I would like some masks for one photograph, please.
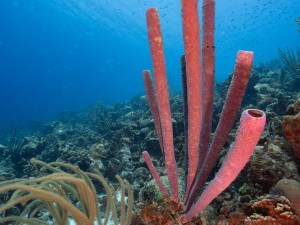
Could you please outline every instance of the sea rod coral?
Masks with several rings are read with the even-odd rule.
[[[124,180],[117,176],[116,177],[121,187],[121,207],[120,217],[117,213],[116,198],[117,200],[116,192],[112,185],[109,185],[100,172],[96,171],[93,173],[84,172],[77,167],[67,163],[59,162],[45,163],[36,159],[31,159],[31,163],[42,167],[41,172],[49,171],[53,173],[32,179],[17,179],[0,182],[0,191],[1,195],[6,194],[11,197],[8,201],[0,204],[0,224],[26,224],[36,225],[47,224],[52,220],[53,224],[68,225],[70,218],[74,220],[77,225],[92,225],[96,224],[101,225],[112,224],[116,225],[118,224],[127,225],[131,224],[131,220],[133,204],[133,192],[130,185],[127,180]],[[100,203],[97,196],[95,183],[101,184],[105,190],[107,195],[106,206],[106,211],[101,213],[99,207]],[[17,206],[24,210],[16,215],[10,215],[10,211]],[[125,187],[128,194],[127,198],[128,204],[126,208],[125,204]],[[11,190],[13,193],[8,194]]]
[[[183,206],[182,216],[177,220],[183,223],[187,223],[200,212],[232,182],[243,168],[249,159],[255,147],[264,128],[266,117],[263,111],[253,109],[245,110],[242,114],[236,139],[216,176],[203,192],[196,202],[196,198],[217,161],[219,155],[234,122],[235,117],[239,109],[250,75],[254,53],[246,51],[238,51],[233,78],[229,89],[220,119],[211,144],[208,143],[211,131],[215,61],[214,33],[215,15],[215,0],[202,0],[203,16],[202,46],[200,48],[200,31],[198,13],[198,0],[181,0],[184,49],[186,65],[186,73],[182,73],[184,109],[184,116],[187,120],[185,129],[186,143],[186,176],[185,195],[184,199],[179,200],[177,166],[175,158],[173,139],[173,132],[170,107],[162,36],[158,11],[154,8],[147,9],[147,19],[148,35],[154,75],[154,86],[152,82],[150,71],[143,71],[143,75],[150,107],[160,144],[164,157],[167,174],[171,189],[171,193],[169,193],[162,182],[158,173],[152,163],[148,152],[144,151],[143,156],[154,178],[163,194]]]

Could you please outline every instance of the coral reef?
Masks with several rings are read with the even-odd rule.
[[[254,213],[245,219],[244,224],[247,225],[270,225],[268,224],[277,225],[296,225],[300,224],[300,220],[292,211],[289,200],[283,197],[275,198],[266,198],[264,197],[257,201],[252,204],[252,209]]]
[[[275,189],[277,189],[281,191],[290,199],[292,207],[299,217],[300,217],[300,182],[297,181],[292,179],[283,179],[279,181],[278,181],[276,185],[275,184]]]
[[[300,99],[298,99],[293,106],[290,106],[287,111],[288,115],[284,116],[282,126],[283,134],[292,148],[295,155],[299,160],[300,158]]]
[[[116,206],[117,201],[116,190],[106,182],[101,173],[87,173],[82,171],[78,168],[69,164],[56,162],[47,164],[32,158],[31,163],[35,165],[42,166],[43,171],[47,170],[52,172],[48,175],[46,175],[33,179],[18,179],[0,182],[0,193],[9,196],[9,191],[14,191],[9,200],[4,203],[0,208],[0,223],[5,224],[10,221],[19,224],[31,224],[36,225],[53,223],[56,224],[69,224],[69,218],[74,219],[77,225],[92,225],[96,220],[98,224],[108,224],[111,216],[114,225],[121,224],[127,225],[131,224],[133,201],[133,192],[127,180],[122,180],[118,175],[116,177],[121,187],[121,208],[120,217],[118,217]],[[106,191],[107,197],[105,213],[100,213],[99,201],[94,184],[96,181],[101,184]],[[6,211],[13,211],[17,211],[16,215],[10,215],[6,216]],[[125,187],[127,190],[127,197],[128,203],[126,207],[125,203]],[[37,219],[36,216],[42,214],[42,219]]]
[[[300,51],[298,47],[295,54],[292,49],[287,48],[286,51],[284,51],[279,48],[279,54],[281,59],[284,64],[287,71],[299,81],[300,77]]]
[[[97,104],[92,108],[84,112],[76,113],[59,114],[55,119],[34,132],[18,135],[18,141],[11,145],[9,135],[6,142],[2,142],[0,148],[1,153],[0,160],[0,175],[1,181],[12,179],[18,177],[37,177],[41,174],[29,163],[29,159],[22,146],[42,146],[42,148],[33,148],[31,155],[46,162],[55,161],[69,162],[79,166],[82,170],[91,171],[96,168],[112,183],[116,185],[114,177],[115,173],[124,174],[132,185],[136,201],[135,210],[156,206],[157,210],[161,208],[158,203],[153,202],[154,196],[152,192],[145,188],[146,184],[152,179],[141,157],[141,149],[145,149],[150,152],[153,158],[153,162],[161,175],[165,175],[164,165],[153,121],[150,114],[145,96],[137,96],[127,103],[118,104],[110,106],[101,105]],[[238,224],[244,224],[244,220],[254,214],[252,207],[253,202],[257,197],[271,193],[274,186],[281,179],[286,178],[300,181],[297,165],[289,146],[285,142],[282,136],[282,117],[270,111],[267,123],[266,129],[259,142],[264,146],[256,149],[248,164],[236,181],[208,206],[200,216],[202,223],[215,224],[221,223]],[[184,161],[183,149],[184,145],[184,138],[182,100],[180,95],[171,95],[171,105],[174,130],[175,155],[180,168]],[[59,124],[65,124],[73,130],[63,139],[58,139],[54,129]],[[233,129],[220,155],[225,156],[230,144],[236,135],[236,129]],[[295,115],[294,104],[285,110],[287,115]],[[184,171],[179,171],[179,177],[183,177]],[[141,224],[140,212],[133,217],[138,217]],[[265,77],[263,73],[256,85]],[[221,164],[218,164],[213,172],[217,171]],[[294,94],[286,94],[293,99]],[[243,109],[250,106],[244,104]],[[144,128],[148,129],[144,132],[140,132]],[[257,92],[251,92],[255,97]],[[35,145],[27,143],[32,141]],[[216,97],[217,103],[220,97]]]
[[[292,157],[287,154],[281,147],[270,142],[268,139],[262,149],[257,147],[251,159],[246,172],[248,175],[247,189],[244,185],[244,188],[249,191],[242,191],[243,194],[247,193],[249,196],[249,193],[253,197],[260,195],[268,194],[270,190],[274,185],[278,181],[283,178],[299,179],[298,176],[297,166],[295,162]]]
[[[164,162],[154,123],[148,105],[147,96],[137,96],[125,103],[117,103],[110,105],[106,105],[98,103],[91,108],[81,112],[62,112],[51,121],[45,124],[34,125],[27,130],[21,127],[14,127],[10,130],[0,131],[0,181],[5,181],[17,178],[29,178],[43,175],[30,161],[31,157],[48,162],[66,162],[78,166],[81,170],[91,172],[98,168],[103,175],[115,188],[118,184],[114,176],[121,173],[132,185],[135,198],[135,210],[134,221],[144,225],[143,220],[151,216],[145,212],[150,209],[157,214],[163,212],[159,217],[166,217],[172,219],[176,217],[174,211],[180,209],[178,205],[168,204],[169,199],[162,199],[161,195],[155,196],[159,192],[148,186],[148,182],[154,184],[150,173],[141,155],[141,150],[147,150],[153,159],[153,163],[160,175],[165,176]],[[293,143],[297,144],[297,132],[291,127],[298,127],[292,123],[285,123],[285,116],[291,122],[300,111],[300,100],[296,101],[300,96],[300,86],[295,83],[295,78],[289,75],[285,68],[280,68],[280,63],[271,61],[267,63],[254,66],[239,114],[246,109],[256,107],[266,111],[267,119],[266,127],[259,141],[260,147],[256,148],[249,162],[236,180],[203,211],[199,216],[197,224],[235,224],[239,225],[250,224],[299,224],[297,217],[293,209],[293,199],[286,194],[290,201],[280,198],[285,193],[273,188],[282,179],[292,179],[300,183],[299,171],[300,161],[295,158]],[[183,102],[182,95],[172,91],[170,98],[171,114],[174,138],[175,156],[179,168],[184,168],[185,162],[184,152],[185,144]],[[215,100],[213,112],[212,130],[214,133],[225,99],[225,94],[228,89],[232,76],[226,80],[218,83],[215,92]],[[230,146],[237,134],[238,123],[235,123],[220,154],[220,158],[209,178],[219,169]],[[96,186],[102,196],[100,200],[106,201],[105,192]],[[178,169],[179,178],[183,180],[185,171]],[[2,202],[8,200],[6,195],[0,195]],[[10,215],[16,215],[19,211],[15,208]],[[288,220],[284,221],[284,215],[289,216]],[[285,129],[290,132],[284,137]],[[184,188],[180,181],[179,189]]]

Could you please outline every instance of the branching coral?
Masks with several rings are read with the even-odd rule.
[[[118,218],[116,207],[116,192],[113,187],[106,182],[103,176],[99,172],[93,173],[84,172],[78,168],[69,164],[60,162],[55,162],[47,164],[32,158],[31,163],[42,166],[42,170],[48,170],[53,173],[34,179],[19,179],[8,181],[0,182],[0,193],[5,193],[10,191],[14,191],[10,198],[0,209],[0,216],[1,214],[0,223],[4,224],[9,221],[14,221],[18,224],[29,224],[33,225],[42,224],[48,224],[47,222],[36,217],[42,213],[49,212],[55,224],[69,224],[68,219],[73,218],[78,225],[93,225],[96,220],[99,225],[107,225],[111,216],[114,224],[130,225],[131,221],[131,216],[133,204],[133,193],[130,185],[127,180],[122,180],[118,175],[116,177],[121,187],[121,209],[120,218]],[[98,198],[95,187],[92,180],[99,182],[104,188],[107,194],[106,211],[103,217],[99,211]],[[18,204],[25,205],[25,208],[19,216],[5,216],[5,212]],[[128,191],[128,195],[127,214],[125,203],[125,190],[126,186]],[[78,205],[73,204],[73,202],[78,202]],[[64,172],[69,170],[70,173]]]

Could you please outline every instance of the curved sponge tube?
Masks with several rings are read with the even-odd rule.
[[[215,198],[222,192],[232,183],[249,160],[264,128],[266,120],[266,116],[264,112],[254,109],[249,109],[244,111],[243,112],[240,121],[240,126],[238,130],[236,140],[232,145],[222,166],[214,178],[203,192],[198,200],[183,216],[183,222],[187,222],[191,220],[192,217],[196,215],[200,212]]]

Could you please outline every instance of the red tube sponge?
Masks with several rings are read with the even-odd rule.
[[[147,11],[146,16],[148,31],[148,37],[150,48],[152,60],[154,75],[155,86],[156,96],[160,120],[160,124],[162,136],[163,151],[164,153],[166,169],[172,192],[172,196],[175,201],[178,201],[178,182],[177,167],[175,158],[173,138],[173,129],[172,124],[168,90],[165,61],[162,36],[159,15],[157,9],[153,8],[149,8]]]
[[[252,154],[257,143],[264,128],[266,120],[266,116],[264,112],[254,109],[248,109],[243,112],[240,121],[240,127],[239,127],[235,143],[232,145],[222,166],[218,172],[215,177],[210,183],[204,191],[196,203],[187,212],[183,217],[183,222],[188,222],[194,216],[200,212],[215,198],[230,185],[244,167]]]

